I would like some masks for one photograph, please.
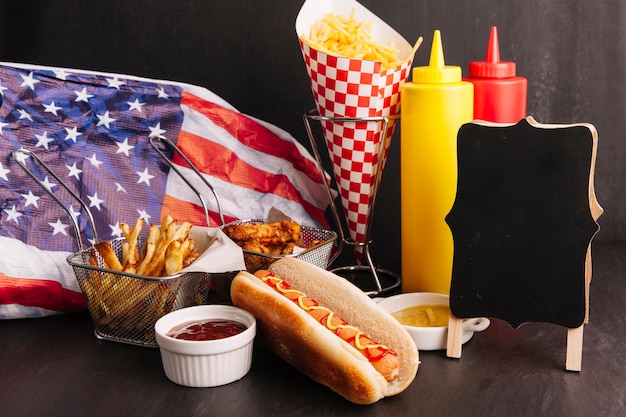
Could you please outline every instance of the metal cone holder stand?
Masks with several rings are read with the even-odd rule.
[[[350,280],[363,290],[369,296],[377,296],[389,294],[401,289],[401,279],[399,275],[389,270],[381,268],[375,264],[371,249],[372,242],[371,233],[375,204],[385,162],[384,153],[391,138],[386,135],[390,121],[399,119],[399,115],[367,117],[332,117],[322,116],[314,109],[304,115],[303,119],[316,161],[322,174],[322,180],[325,185],[329,200],[331,212],[339,234],[340,240],[336,258],[346,246],[352,247],[354,251],[361,250],[361,257],[357,256],[356,265],[341,266],[330,270],[338,275]],[[331,185],[325,176],[324,164],[312,126],[311,121],[335,123],[349,123],[364,122],[381,124],[380,133],[382,137],[379,142],[377,151],[379,156],[376,163],[376,173],[372,189],[363,241],[356,241],[347,233],[334,198]],[[328,152],[328,146],[321,147]],[[365,274],[365,279],[361,276]]]

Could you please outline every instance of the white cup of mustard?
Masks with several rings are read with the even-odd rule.
[[[450,313],[449,296],[444,294],[421,292],[413,292],[395,295],[385,298],[376,298],[379,305],[392,314],[407,330],[414,340],[419,350],[444,350],[447,345],[448,321]],[[488,318],[472,318],[464,321],[463,326],[462,343],[469,341],[473,336],[474,332],[479,332],[484,330],[489,326],[490,322]]]

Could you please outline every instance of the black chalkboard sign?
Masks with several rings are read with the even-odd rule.
[[[593,184],[597,138],[595,130],[591,125],[538,125],[530,118],[511,126],[483,125],[477,122],[462,125],[458,134],[458,184],[455,202],[446,219],[454,237],[454,254],[450,296],[451,311],[456,318],[491,317],[502,319],[515,328],[526,322],[547,322],[571,328],[582,326],[586,316],[586,260],[591,241],[600,228],[596,221],[602,208],[596,202]]]

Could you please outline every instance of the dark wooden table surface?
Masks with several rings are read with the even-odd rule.
[[[252,369],[242,380],[222,387],[200,389],[177,386],[164,376],[158,349],[151,349],[98,340],[93,336],[93,325],[87,313],[0,322],[0,415],[5,416],[294,416],[493,416],[626,416],[626,308],[626,244],[597,243],[593,248],[593,280],[591,285],[590,321],[584,330],[582,372],[565,371],[566,328],[544,323],[528,323],[515,330],[502,321],[492,320],[492,325],[465,345],[461,359],[448,359],[443,351],[421,352],[421,364],[416,379],[404,393],[369,406],[356,406],[301,375],[259,344],[255,345]]]

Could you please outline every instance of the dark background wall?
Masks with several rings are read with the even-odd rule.
[[[206,87],[224,98],[243,112],[280,126],[308,146],[308,141],[302,122],[302,114],[314,106],[299,48],[294,23],[302,0],[257,1],[253,0],[138,0],[108,0],[14,1],[4,0],[0,2],[0,60],[122,73],[192,83]],[[421,34],[425,40],[415,59],[415,65],[427,65],[434,29],[441,29],[446,63],[461,66],[466,75],[468,62],[483,59],[491,25],[498,26],[501,58],[517,62],[518,74],[529,79],[528,114],[543,123],[589,122],[595,125],[599,133],[599,148],[596,173],[596,193],[605,211],[598,240],[626,240],[626,198],[623,185],[626,174],[626,147],[623,143],[623,132],[626,125],[626,2],[618,0],[471,0],[361,0],[363,4],[393,27],[412,44]],[[380,191],[373,228],[374,252],[382,266],[398,271],[400,263],[399,186],[399,137],[396,132]]]

